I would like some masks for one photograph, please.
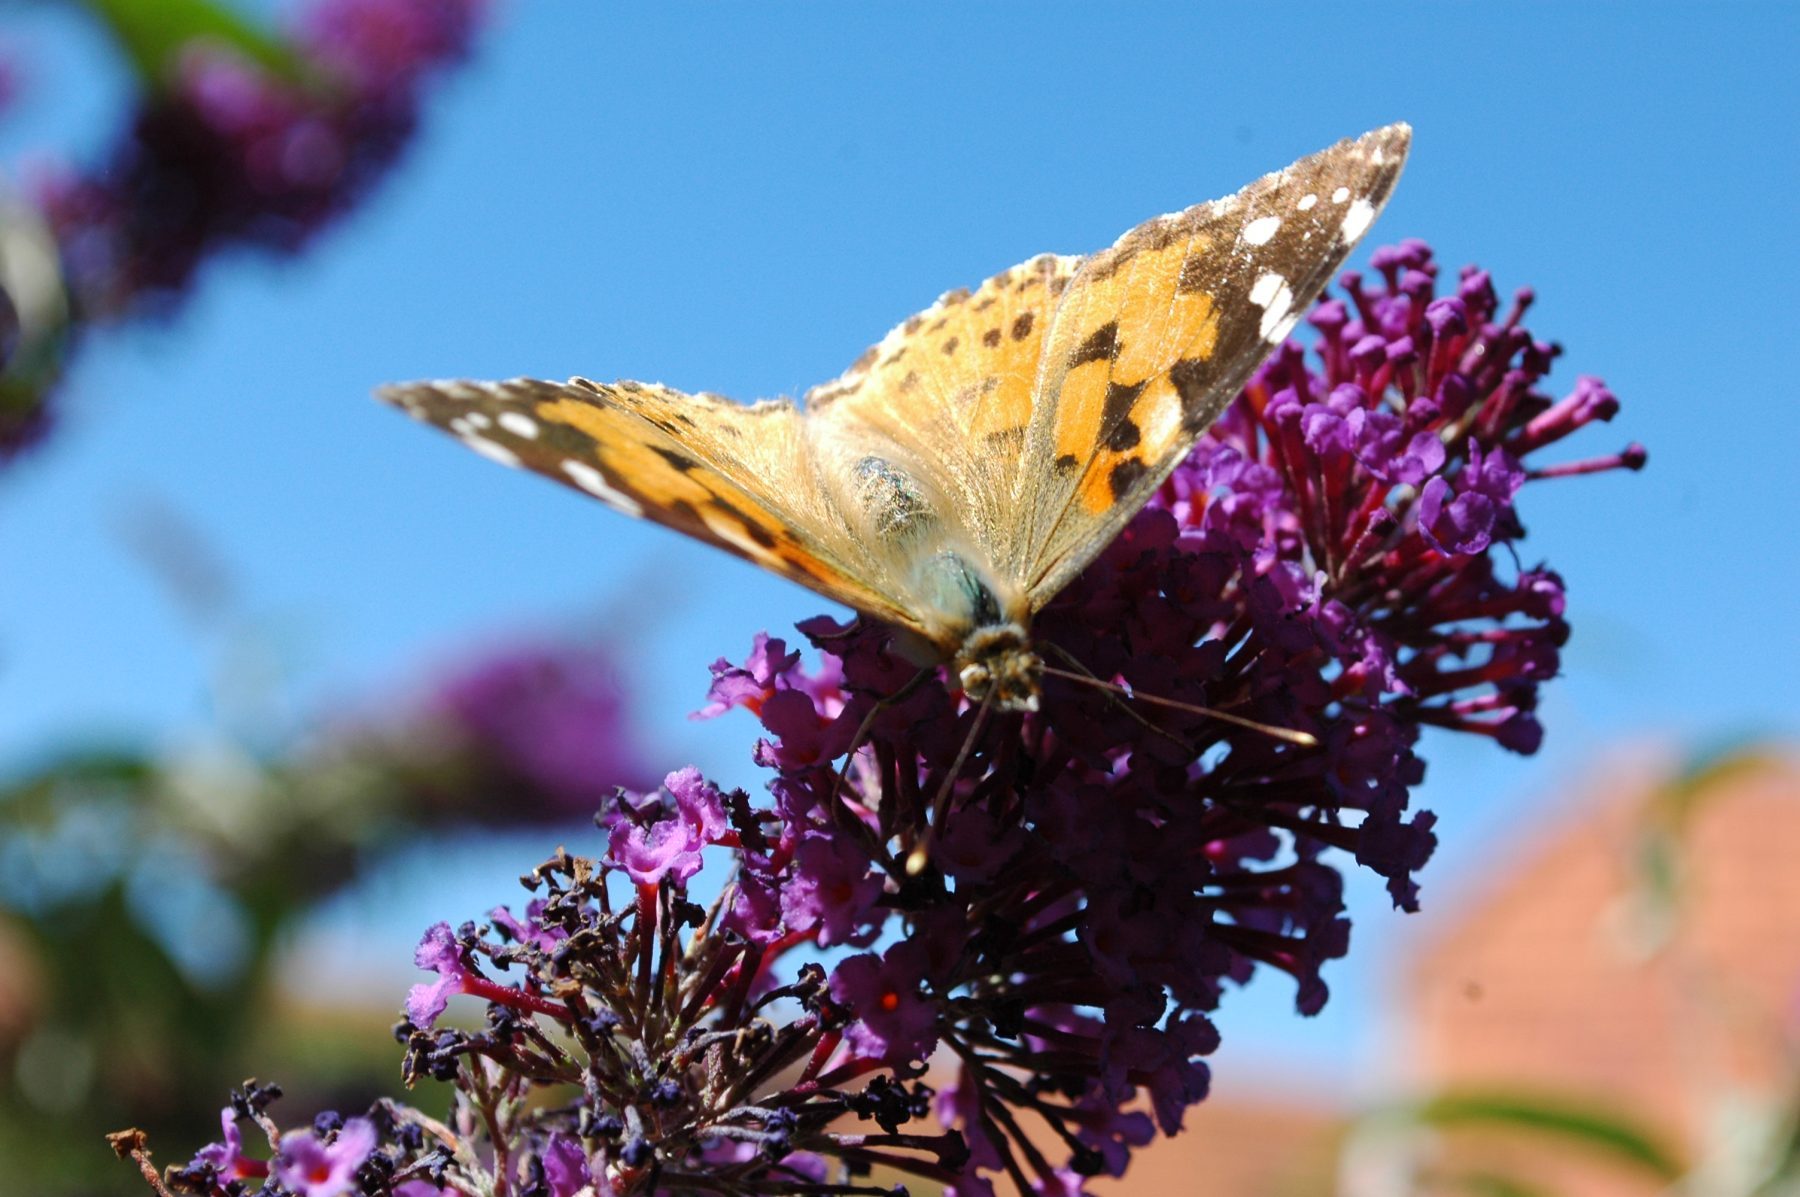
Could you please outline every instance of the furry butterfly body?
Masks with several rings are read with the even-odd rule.
[[[1304,311],[1374,220],[1403,168],[1411,131],[1398,124],[1326,148],[1227,197],[1148,221],[1091,257],[1041,256],[939,301],[893,330],[839,378],[809,391],[801,408],[782,400],[749,405],[637,382],[439,381],[382,387],[380,396],[498,461],[545,474],[623,510],[704,540],[907,632],[953,666],[968,695],[1006,709],[1035,709],[1043,666],[1030,640],[1031,617],[1103,549],[1149,498]]]

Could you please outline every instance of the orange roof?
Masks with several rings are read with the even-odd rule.
[[[1789,1080],[1780,1068],[1800,1032],[1800,761],[1771,756],[1747,757],[1698,788],[1669,783],[1669,771],[1630,765],[1596,774],[1569,823],[1510,865],[1496,860],[1495,882],[1485,896],[1456,913],[1421,954],[1410,983],[1411,1031],[1420,1086],[1504,1086],[1592,1095],[1616,1106],[1623,1097],[1653,1126],[1664,1126],[1697,1146],[1721,1085],[1743,1093],[1769,1092]],[[1658,868],[1673,888],[1657,888]]]

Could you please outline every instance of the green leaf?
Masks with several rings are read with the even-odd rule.
[[[1540,1132],[1574,1145],[1587,1147],[1644,1170],[1669,1183],[1679,1179],[1686,1172],[1675,1151],[1630,1118],[1599,1109],[1591,1104],[1562,1099],[1506,1093],[1464,1093],[1444,1095],[1421,1104],[1414,1112],[1415,1119],[1422,1124],[1446,1128],[1490,1126]]]
[[[198,40],[225,45],[277,76],[290,82],[303,82],[309,74],[304,59],[277,37],[211,0],[74,0],[105,23],[146,84],[157,90],[170,84],[182,49]]]
[[[1464,1191],[1479,1197],[1553,1197],[1552,1191],[1507,1175],[1484,1171],[1439,1178],[1438,1186]]]
[[[1769,743],[1752,738],[1740,738],[1693,755],[1677,774],[1661,784],[1651,796],[1635,848],[1636,899],[1655,948],[1661,948],[1677,928],[1687,895],[1687,834],[1692,821],[1706,803],[1730,792],[1730,787],[1743,777],[1771,768],[1782,758]]]

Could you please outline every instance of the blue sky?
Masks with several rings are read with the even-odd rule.
[[[368,400],[372,384],[423,375],[635,377],[747,397],[800,393],[938,293],[1041,251],[1086,252],[1147,216],[1220,194],[1335,139],[1401,118],[1417,129],[1412,164],[1370,242],[1424,236],[1451,268],[1478,259],[1504,289],[1537,287],[1532,328],[1568,348],[1553,382],[1601,373],[1626,402],[1622,417],[1570,449],[1583,457],[1644,441],[1649,470],[1530,488],[1526,551],[1565,573],[1575,634],[1543,712],[1550,741],[1534,760],[1438,736],[1421,801],[1441,813],[1444,848],[1425,877],[1427,903],[1449,901],[1553,811],[1558,785],[1607,752],[1642,744],[1677,750],[1751,732],[1795,735],[1800,646],[1789,615],[1800,587],[1794,354],[1799,91],[1790,59],[1800,24],[1791,8],[1369,6],[1268,9],[1188,5],[657,6],[652,10],[517,2],[431,106],[425,131],[392,183],[303,260],[224,260],[173,322],[96,336],[69,380],[61,432],[0,482],[0,771],[100,737],[178,746],[218,725],[208,683],[221,638],[188,622],[121,532],[147,509],[177,512],[229,568],[242,615],[274,648],[296,725],[530,630],[604,629],[626,644],[650,756],[754,784],[747,718],[692,724],[711,659],[824,608],[821,600],[742,564],[467,453]],[[1329,975],[1338,994],[1326,1016],[1301,1024],[1278,977],[1227,1005],[1221,1084],[1285,1070],[1355,1080],[1376,1048],[1385,977],[1419,932],[1362,885],[1353,958]],[[27,98],[0,122],[0,163],[47,151],[99,153],[127,84],[98,41],[54,8],[10,12],[1,34],[29,65]],[[332,915],[353,926],[402,891],[407,920],[389,917],[372,934],[402,947],[430,917],[460,918],[502,898],[540,844],[452,848],[459,880],[420,856]]]

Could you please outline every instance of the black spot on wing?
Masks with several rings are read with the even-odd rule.
[[[1218,414],[1219,403],[1213,392],[1212,380],[1214,375],[1207,362],[1197,359],[1185,359],[1174,363],[1169,372],[1169,378],[1176,390],[1182,406],[1184,431],[1190,433],[1202,431],[1211,424]]]
[[[678,471],[686,473],[698,467],[698,462],[684,454],[661,446],[650,446],[654,451]]]
[[[1140,439],[1140,429],[1129,417],[1135,403],[1147,385],[1147,380],[1134,384],[1121,384],[1115,381],[1109,381],[1104,401],[1100,425],[1103,443],[1107,449],[1117,452],[1128,450],[1136,446]]]
[[[1108,477],[1109,484],[1115,499],[1123,499],[1132,489],[1149,472],[1145,462],[1136,458],[1127,458],[1117,463],[1112,469]]]
[[[1018,341],[1025,339],[1030,333],[1034,323],[1034,312],[1027,311],[1022,313],[1016,318],[1011,327],[1010,334],[1013,340]]]
[[[1071,370],[1088,362],[1110,360],[1116,355],[1118,347],[1118,321],[1110,321],[1098,328],[1079,345],[1069,359],[1068,366]]]

